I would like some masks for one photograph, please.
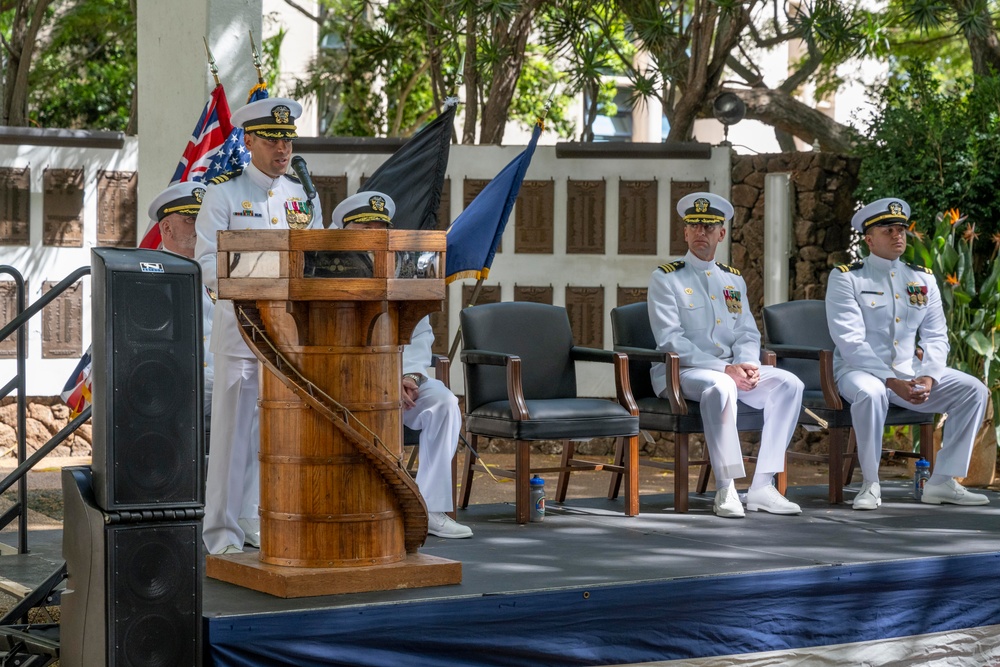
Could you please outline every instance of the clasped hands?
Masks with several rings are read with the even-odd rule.
[[[890,378],[886,380],[886,387],[891,390],[903,400],[912,404],[918,405],[926,401],[928,398],[934,383],[933,379],[927,376],[922,376],[909,380],[905,380],[897,378]]]
[[[743,363],[726,365],[724,372],[732,378],[736,384],[738,390],[745,391],[749,391],[755,388],[759,382],[760,376],[759,368],[755,365],[744,361]]]
[[[402,380],[402,398],[404,410],[408,410],[414,407],[419,394],[419,385],[410,377],[404,376]]]

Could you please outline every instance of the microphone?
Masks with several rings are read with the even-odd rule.
[[[301,156],[296,155],[291,160],[291,166],[300,181],[308,200],[313,200],[317,195],[317,191],[313,183],[305,161]]]

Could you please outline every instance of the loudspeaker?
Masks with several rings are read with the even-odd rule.
[[[90,467],[65,467],[62,472],[64,500],[63,556],[67,565],[68,579],[61,599],[60,658],[63,667],[165,667],[202,665],[202,595],[203,561],[200,556],[201,510],[192,509],[133,512],[105,512],[97,505]]]
[[[203,466],[204,448],[202,312],[200,267],[197,263],[172,253],[135,249],[95,248],[92,252],[93,465],[94,487],[98,505],[108,511],[203,506]]]

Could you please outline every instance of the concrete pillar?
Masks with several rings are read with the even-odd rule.
[[[138,97],[138,129],[139,135],[138,166],[139,238],[146,229],[148,204],[168,183],[206,101],[215,84],[208,67],[203,38],[207,38],[218,65],[220,79],[225,87],[232,111],[244,105],[249,88],[258,80],[253,66],[249,35],[251,30],[259,49],[262,23],[262,0],[137,0]]]

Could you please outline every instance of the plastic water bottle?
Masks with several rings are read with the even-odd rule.
[[[914,490],[914,495],[915,499],[920,500],[926,483],[930,475],[930,465],[928,461],[922,457],[915,463]]]
[[[535,474],[530,480],[530,500],[531,506],[529,518],[531,522],[539,522],[543,521],[545,513],[545,490],[544,488],[545,480]]]

